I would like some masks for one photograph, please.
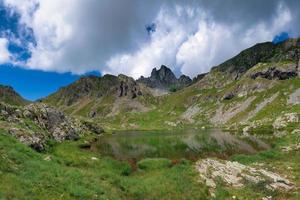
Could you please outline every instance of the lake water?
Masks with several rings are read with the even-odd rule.
[[[254,154],[262,150],[270,148],[268,144],[263,141],[251,136],[242,138],[226,132],[217,129],[211,130],[198,130],[190,129],[192,130],[170,131],[128,131],[116,132],[113,134],[105,134],[100,136],[96,141],[91,144],[91,150],[104,156],[108,156],[123,160],[139,160],[145,158],[168,158],[174,160],[184,159],[195,160],[201,157],[216,156],[214,157],[227,158],[234,154]]]

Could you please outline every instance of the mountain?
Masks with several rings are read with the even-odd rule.
[[[117,119],[111,118],[106,118],[102,121],[107,127],[114,126],[119,126],[130,128],[129,124],[134,124],[134,128],[149,129],[155,127],[158,129],[185,127],[204,127],[218,126],[233,127],[241,129],[246,126],[254,127],[258,128],[260,124],[271,129],[276,119],[282,117],[282,112],[287,113],[293,113],[300,109],[300,88],[299,70],[300,56],[300,39],[290,39],[281,43],[275,44],[269,42],[257,44],[247,49],[225,62],[217,66],[212,68],[210,72],[206,74],[202,74],[195,78],[193,84],[174,93],[160,97],[155,97],[156,101],[155,106],[150,112],[138,113],[122,113]],[[150,78],[143,78],[136,81],[151,86],[161,87],[165,83],[161,77],[167,77],[168,83],[175,83],[175,78],[164,66],[161,70],[154,70]],[[156,84],[154,80],[158,80]]]
[[[230,59],[216,67],[211,70],[217,69],[222,72],[234,74],[235,78],[238,78],[248,70],[254,66],[259,63],[273,62],[279,62],[285,60],[298,61],[300,57],[299,47],[300,45],[300,39],[289,39],[283,42],[275,44],[271,42],[260,43],[255,45],[254,46],[243,51],[234,57]]]
[[[69,86],[62,88],[57,92],[42,100],[41,101],[57,107],[66,112],[73,115],[78,115],[93,118],[97,116],[99,117],[112,116],[122,112],[144,112],[149,110],[151,106],[150,101],[153,96],[150,90],[146,87],[136,82],[133,78],[123,75],[116,76],[110,75],[104,75],[103,77],[91,76],[86,76],[81,78]],[[148,101],[145,99],[151,99]]]
[[[59,141],[60,142],[64,140],[73,140],[77,139],[82,135],[87,132],[99,133],[103,132],[103,129],[95,123],[83,120],[79,121],[68,116],[53,107],[39,102],[31,103],[25,100],[10,86],[0,86],[0,128],[6,131],[11,135],[15,137],[25,144],[38,151],[44,151],[49,140]]]
[[[0,85],[0,102],[4,102],[8,104],[15,105],[24,105],[28,103],[28,101],[24,99],[16,92],[15,91],[12,87],[8,86],[6,86]]]
[[[182,75],[177,79],[174,73],[167,67],[163,65],[162,65],[160,69],[158,71],[155,67],[151,72],[151,76],[147,78],[143,77],[143,76],[137,80],[138,83],[142,83],[151,88],[156,88],[160,89],[167,90],[171,89],[172,87],[178,89],[182,88],[191,84],[192,80],[188,76],[184,75]]]
[[[85,77],[51,95],[42,101],[51,105],[56,106],[63,111],[74,116],[79,116],[99,122],[107,129],[150,129],[154,127],[160,129],[190,126],[234,126],[240,127],[265,120],[269,122],[264,125],[272,126],[273,121],[280,116],[282,110],[291,111],[298,108],[298,96],[300,85],[299,75],[300,39],[290,39],[277,44],[269,42],[257,44],[243,51],[237,55],[221,64],[212,68],[210,72],[198,75],[193,81],[188,77],[183,75],[177,79],[171,70],[163,65],[159,70],[153,69],[150,78],[142,77],[136,81],[132,78],[122,75],[117,76],[107,75],[100,77],[91,76]],[[164,96],[160,96],[155,93],[156,90],[165,91],[173,87],[183,87],[182,89]]]

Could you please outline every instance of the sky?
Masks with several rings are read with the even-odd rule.
[[[33,100],[43,97],[76,80],[81,76],[87,73],[107,74],[108,73],[116,75],[121,73],[137,78],[150,75],[152,69],[161,65],[166,65],[175,71],[177,75],[184,74],[193,77],[200,73],[208,72],[210,68],[221,63],[235,55],[242,50],[260,42],[271,41],[277,43],[291,37],[298,37],[300,33],[300,0],[253,0],[249,1],[231,0],[197,0],[97,0],[0,0],[0,84],[12,85],[23,97]]]

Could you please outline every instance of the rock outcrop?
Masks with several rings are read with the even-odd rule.
[[[104,132],[102,128],[92,123],[83,123],[79,121],[69,117],[54,108],[42,103],[38,103],[30,104],[24,107],[15,107],[0,103],[0,121],[3,121],[4,123],[8,123],[5,127],[10,134],[14,136],[22,142],[27,145],[41,152],[45,147],[46,142],[51,139],[60,142],[64,140],[75,140],[79,138],[83,133],[88,132],[99,133]]]
[[[263,78],[270,80],[284,80],[297,77],[298,75],[298,67],[296,63],[287,63],[289,64],[283,63],[277,63],[275,64],[266,64],[267,66],[260,70],[256,70],[256,71],[250,74],[250,76],[252,79]]]
[[[137,97],[142,95],[143,93],[140,87],[134,79],[125,75],[119,75],[118,78],[120,82],[118,90],[119,97],[124,97],[128,96],[128,97],[133,99]]]
[[[219,180],[221,180],[225,185],[237,188],[244,187],[246,183],[263,185],[266,189],[271,190],[282,190],[286,191],[291,190],[294,186],[290,181],[276,173],[268,171],[264,169],[257,168],[244,165],[237,162],[226,161],[222,160],[209,159],[199,160],[196,164],[196,169],[199,173],[201,181],[203,181],[210,189],[212,196]]]

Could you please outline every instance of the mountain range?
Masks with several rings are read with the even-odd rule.
[[[297,110],[300,96],[299,91],[300,83],[299,79],[300,39],[289,39],[283,42],[276,44],[269,42],[257,44],[243,51],[234,57],[217,66],[213,67],[209,73],[201,74],[192,79],[182,74],[178,79],[170,69],[163,65],[158,69],[154,68],[149,78],[142,77],[136,80],[125,75],[84,76],[77,81],[38,101],[55,108],[75,118],[87,120],[95,122],[107,130],[116,129],[150,129],[154,127],[159,129],[190,126],[197,127],[207,126],[205,127],[221,126],[241,129],[246,126],[255,127],[264,122],[264,126],[271,126],[275,119],[281,115],[283,111],[290,111]],[[5,103],[22,106],[29,103],[9,87],[1,86],[1,101]]]

